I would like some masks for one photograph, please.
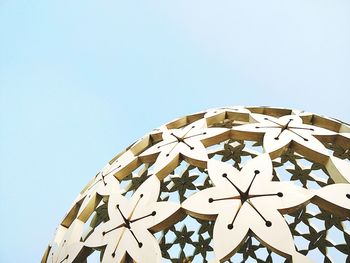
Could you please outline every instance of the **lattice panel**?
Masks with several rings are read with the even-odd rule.
[[[150,132],[113,158],[90,182],[80,193],[64,217],[42,259],[42,263],[95,262],[300,262],[350,262],[350,126],[337,120],[302,111],[261,107],[228,107],[205,111],[174,120]]]

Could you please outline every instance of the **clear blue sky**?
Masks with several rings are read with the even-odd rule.
[[[272,1],[250,0],[207,1],[201,0],[151,1],[84,0],[38,1],[0,0],[0,7],[0,179],[0,199],[1,217],[0,262],[38,262],[62,217],[80,190],[110,158],[148,131],[176,117],[211,107],[230,105],[270,105],[303,109],[350,121],[350,0],[314,0]]]

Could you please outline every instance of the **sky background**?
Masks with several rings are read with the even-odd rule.
[[[330,116],[349,122],[350,58],[350,0],[296,0],[290,1],[272,0],[212,1],[198,0],[156,1],[78,0],[72,1],[38,0],[34,1],[0,0],[0,203],[1,215],[0,262],[39,262],[44,251],[63,215],[82,188],[113,156],[150,130],[177,117],[213,107],[232,105],[266,105],[302,109]]]

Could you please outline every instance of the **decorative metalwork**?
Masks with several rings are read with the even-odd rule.
[[[295,262],[350,262],[350,126],[340,121],[311,113],[288,109],[261,107],[228,107],[208,110],[174,120],[150,132],[112,159],[80,193],[64,217],[42,259],[41,263],[96,262]]]

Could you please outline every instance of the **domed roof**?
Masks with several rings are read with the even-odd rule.
[[[299,110],[263,107],[225,107],[200,112],[171,121],[148,133],[109,161],[79,194],[58,227],[54,237],[44,254],[42,263],[93,262],[182,262],[284,262],[290,259],[294,262],[346,262],[350,260],[350,126],[338,120]]]

